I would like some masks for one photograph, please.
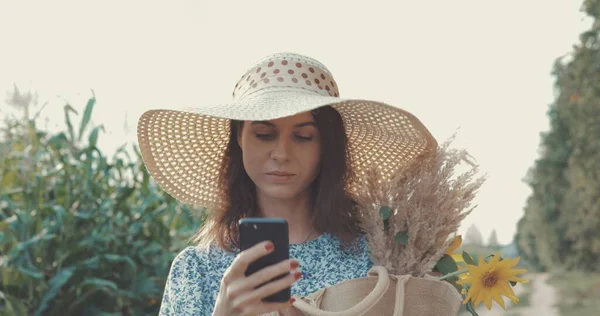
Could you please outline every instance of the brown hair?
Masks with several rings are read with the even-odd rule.
[[[314,119],[321,136],[321,157],[319,174],[311,186],[313,206],[311,213],[312,223],[316,231],[322,233],[328,233],[338,238],[342,247],[349,246],[361,232],[357,207],[355,202],[347,193],[345,189],[348,181],[352,176],[350,157],[348,153],[347,139],[342,118],[338,112],[329,105],[312,111]],[[196,235],[194,241],[205,246],[215,241],[218,246],[226,250],[232,250],[234,246],[239,249],[238,221],[243,218],[260,216],[257,202],[255,185],[249,177],[244,168],[242,160],[242,151],[237,140],[237,135],[241,132],[243,121],[230,121],[230,137],[224,158],[222,162],[219,182],[222,190],[225,207],[221,209],[210,210],[205,222]]]

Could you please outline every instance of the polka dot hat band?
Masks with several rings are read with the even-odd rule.
[[[262,59],[245,72],[234,87],[232,101],[228,103],[199,105],[193,108],[183,110],[152,109],[141,115],[138,124],[138,140],[143,160],[150,174],[163,190],[181,202],[197,207],[217,208],[224,206],[221,199],[222,189],[219,184],[218,177],[230,133],[229,120],[271,120],[313,110],[328,105],[337,110],[343,119],[349,142],[349,152],[356,177],[349,182],[347,190],[351,195],[360,192],[360,178],[369,168],[378,167],[383,180],[388,179],[409,164],[434,152],[437,147],[437,142],[420,120],[405,110],[377,101],[341,98],[338,86],[329,70],[317,60],[303,55],[292,53],[278,53]]]
[[[339,93],[334,80],[330,73],[321,65],[317,66],[307,60],[297,57],[296,61],[283,58],[274,60],[271,58],[260,63],[246,73],[237,83],[233,92],[234,101],[242,100],[246,96],[250,95],[267,87],[283,87],[306,90],[320,95],[338,97]]]

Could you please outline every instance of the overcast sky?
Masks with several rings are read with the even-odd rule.
[[[228,102],[235,82],[254,61],[274,52],[292,51],[311,56],[323,62],[333,72],[343,97],[371,98],[407,109],[419,117],[441,142],[459,130],[455,146],[467,148],[490,177],[476,200],[479,207],[464,222],[461,233],[475,222],[485,237],[495,228],[502,243],[510,242],[530,191],[522,179],[536,158],[540,132],[548,128],[547,107],[553,100],[552,66],[556,58],[569,53],[578,36],[590,24],[579,11],[580,1],[516,0],[495,1],[469,0],[445,1],[280,1],[208,1],[0,1],[0,90],[8,91],[15,81],[21,88],[39,90],[41,103],[49,101],[43,113],[52,128],[63,127],[63,97],[81,109],[93,88],[98,100],[93,123],[105,125],[108,133],[101,135],[100,144],[108,152],[128,141],[133,142],[137,119],[143,111],[153,108],[184,108],[195,104]],[[0,102],[0,115],[8,113],[7,105]]]

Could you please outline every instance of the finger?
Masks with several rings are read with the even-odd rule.
[[[252,302],[261,301],[265,298],[282,290],[291,287],[299,278],[300,280],[302,274],[299,272],[293,272],[282,278],[268,283],[255,290],[251,291],[247,291],[240,295],[234,304],[238,306],[249,306]]]
[[[290,271],[299,267],[298,261],[289,259],[276,264],[268,266],[256,272],[249,276],[244,284],[244,290],[248,290],[253,289],[280,276],[290,272]]]
[[[270,241],[264,241],[253,246],[239,253],[233,261],[230,268],[230,273],[236,276],[240,276],[244,274],[250,264],[260,258],[272,252],[274,248],[274,244]]]
[[[280,276],[284,279],[290,277],[290,269],[294,269],[298,268],[298,264],[296,260],[286,260],[277,264],[261,269],[250,276],[246,278],[239,278],[233,281],[227,288],[225,294],[229,301],[234,302],[236,306],[245,306],[253,304],[257,301],[261,301],[264,297],[252,296],[246,294],[253,291],[258,287],[264,284],[277,281],[273,279]],[[302,273],[296,272],[298,274],[293,274],[295,279],[299,279]],[[286,286],[274,291],[276,292],[287,287]],[[293,284],[293,279],[291,284]]]

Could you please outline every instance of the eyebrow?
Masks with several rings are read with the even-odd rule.
[[[270,127],[276,127],[275,124],[272,123],[268,121],[254,121],[250,124],[253,125],[266,125]],[[316,127],[316,123],[313,121],[307,121],[309,122],[305,122],[294,125],[294,127],[299,128],[297,127],[312,126]]]

